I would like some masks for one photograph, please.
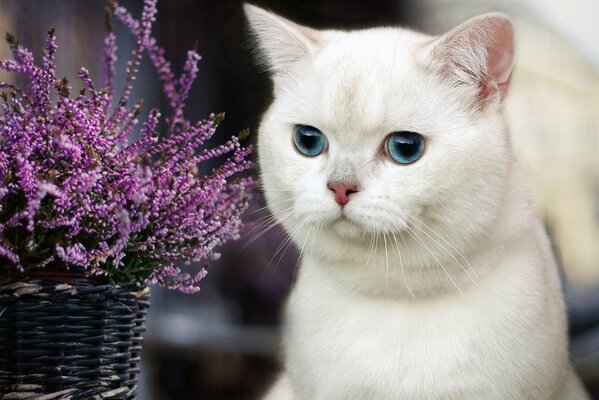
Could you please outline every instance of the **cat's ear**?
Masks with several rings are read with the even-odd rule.
[[[258,47],[258,62],[268,70],[275,73],[287,71],[293,64],[310,55],[319,43],[319,31],[299,25],[282,17],[250,4],[244,3],[243,8],[251,29],[256,39]]]
[[[426,46],[427,56],[430,65],[436,73],[442,74],[444,78],[456,85],[477,85],[480,91],[479,98],[483,105],[493,101],[502,101],[506,94],[510,84],[514,53],[514,29],[510,18],[500,13],[489,13],[470,19]]]

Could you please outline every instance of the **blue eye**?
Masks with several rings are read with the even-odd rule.
[[[295,129],[293,139],[296,149],[302,154],[309,157],[317,156],[323,152],[326,146],[326,138],[323,133],[316,128],[305,125],[298,125]]]
[[[418,133],[406,131],[403,131],[394,133],[387,139],[386,148],[388,155],[396,162],[400,164],[409,164],[418,160],[422,155],[425,147],[424,138]]]

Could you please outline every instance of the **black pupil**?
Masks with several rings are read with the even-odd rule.
[[[397,149],[401,154],[408,157],[413,155],[418,152],[420,146],[420,142],[418,137],[414,135],[401,135],[403,136],[396,137],[394,141]]]
[[[307,132],[303,132],[301,135],[301,139],[300,139],[303,146],[308,149],[313,149],[317,145],[319,141],[319,137],[317,133],[308,131]]]

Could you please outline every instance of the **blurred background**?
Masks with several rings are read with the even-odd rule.
[[[599,2],[592,0],[387,0],[368,1],[346,0],[257,0],[252,2],[308,26],[346,29],[398,24],[435,34],[444,32],[467,18],[486,11],[504,11],[513,17],[517,27],[517,63],[506,107],[515,150],[530,179],[538,214],[545,222],[560,259],[569,311],[573,361],[586,384],[599,400],[599,23]],[[263,224],[268,215],[258,190],[246,215],[247,227],[242,239],[223,248],[221,261],[212,265],[198,295],[184,295],[154,287],[143,358],[140,400],[201,400],[256,399],[278,373],[279,325],[282,305],[292,283],[297,264],[296,249],[288,245],[280,229]],[[204,57],[186,111],[193,121],[224,110],[227,116],[215,140],[222,140],[248,127],[255,132],[261,115],[270,101],[271,87],[268,78],[257,71],[252,62],[245,21],[239,0],[161,0],[154,33],[178,72],[188,50],[195,45]],[[58,71],[74,84],[78,67],[86,66],[98,82],[101,76],[101,49],[104,21],[104,0],[0,0],[0,33],[12,32],[38,55],[49,27],[56,27],[59,46]],[[145,62],[133,98],[145,97],[147,107],[166,107],[152,66]],[[122,72],[134,43],[130,34],[117,23],[119,65]],[[141,12],[141,0],[121,1],[135,16]],[[0,45],[0,58],[10,58],[8,45]],[[0,72],[0,81],[14,79]]]

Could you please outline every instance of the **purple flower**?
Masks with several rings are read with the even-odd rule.
[[[194,50],[189,52],[180,77],[176,77],[151,32],[156,13],[156,0],[145,0],[141,19],[137,20],[118,4],[107,7],[107,32],[104,42],[103,59],[104,71],[102,87],[96,88],[86,69],[80,69],[78,76],[85,89],[73,97],[68,81],[56,77],[54,58],[57,48],[53,29],[49,30],[41,65],[36,65],[30,51],[19,45],[13,36],[7,35],[15,59],[0,61],[0,69],[24,75],[27,84],[21,88],[0,81],[0,281],[10,280],[36,268],[57,269],[81,269],[91,274],[106,276],[114,282],[145,280],[189,293],[199,290],[199,282],[206,274],[204,267],[194,273],[182,272],[177,266],[183,263],[204,262],[218,258],[215,248],[228,240],[238,238],[241,225],[240,216],[247,206],[248,192],[253,183],[250,178],[235,176],[250,168],[250,148],[242,146],[236,137],[215,148],[205,148],[204,143],[211,138],[222,119],[222,115],[211,115],[205,120],[192,122],[184,117],[185,102],[197,74],[200,57]],[[156,69],[170,107],[166,114],[153,109],[146,114],[138,139],[133,140],[131,133],[143,112],[141,101],[132,103],[130,98],[143,54],[148,55]],[[116,38],[112,30],[112,13],[136,36],[136,44],[126,68],[126,81],[121,91],[115,91]],[[208,174],[199,174],[198,164],[209,161],[213,166],[215,157],[225,160]],[[157,130],[163,114],[167,129],[162,135]]]

